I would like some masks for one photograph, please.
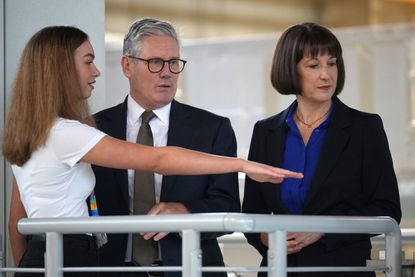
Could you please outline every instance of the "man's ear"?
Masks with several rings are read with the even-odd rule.
[[[131,66],[133,66],[132,62],[128,57],[124,56],[122,56],[121,60],[121,64],[122,70],[124,74],[127,78],[130,78],[132,74],[131,71]]]

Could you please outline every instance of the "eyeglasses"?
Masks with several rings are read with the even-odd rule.
[[[171,73],[177,74],[183,71],[184,67],[187,62],[188,61],[180,59],[176,59],[164,60],[159,58],[145,59],[133,56],[127,56],[127,57],[135,59],[142,61],[147,62],[148,68],[148,70],[152,73],[158,73],[162,71],[164,67],[165,63],[168,63],[169,69]]]

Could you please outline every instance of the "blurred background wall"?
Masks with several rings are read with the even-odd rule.
[[[131,22],[139,17],[148,16],[162,18],[172,21],[180,30],[183,38],[195,38],[218,37],[272,33],[283,30],[290,25],[303,21],[313,21],[331,28],[338,27],[371,26],[382,24],[413,22],[415,17],[415,0],[409,0],[274,0],[105,0],[106,8],[106,30],[107,38],[120,36]]]

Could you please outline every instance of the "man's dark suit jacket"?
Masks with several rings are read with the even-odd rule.
[[[399,222],[401,218],[400,202],[397,182],[387,139],[380,116],[361,112],[348,107],[338,99],[333,98],[334,112],[328,128],[325,140],[318,163],[303,210],[303,215],[336,215],[359,216],[390,216]],[[288,255],[288,266],[306,266],[365,265],[365,261],[370,257],[371,244],[369,235],[353,235],[327,234],[316,243],[304,248],[297,254]],[[254,129],[250,147],[249,160],[281,167],[288,128],[285,122],[288,112],[287,108],[281,113],[256,123]],[[244,199],[242,211],[246,213],[277,214],[290,214],[280,199],[280,190],[278,185],[268,184],[261,185],[247,177],[245,185]],[[264,258],[262,264],[266,264],[266,247],[261,243],[259,234],[245,234],[250,244],[254,246]],[[308,273],[301,275],[289,275],[293,276],[344,276],[339,273],[331,273],[327,275],[320,273],[313,275]],[[374,276],[374,273],[362,273],[362,275],[352,275],[348,272],[345,276]]]
[[[173,100],[171,107],[167,146],[177,146],[209,153],[228,156],[236,156],[236,138],[228,118],[221,117],[200,109],[183,104]],[[240,205],[238,179],[236,172],[231,174],[188,176],[163,176],[160,202],[182,202],[191,213],[222,212],[240,212]],[[96,179],[95,193],[100,215],[129,215],[129,198],[128,191],[127,170],[120,170],[93,166]],[[98,128],[107,134],[125,141],[126,137],[127,100],[122,103],[100,112],[95,115]],[[127,242],[127,234],[109,234],[109,242],[99,251],[102,265],[122,265],[124,261]],[[176,233],[171,233],[160,241],[161,255],[165,266],[181,265],[181,237]],[[224,266],[223,258],[216,238],[219,234],[204,234],[202,237],[203,265],[210,266]],[[181,276],[181,272],[166,274],[164,276]]]

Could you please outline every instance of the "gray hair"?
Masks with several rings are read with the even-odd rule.
[[[124,37],[123,50],[123,55],[130,56],[138,56],[141,51],[141,44],[144,38],[150,36],[168,36],[174,38],[179,46],[179,41],[178,36],[175,29],[170,23],[156,19],[152,18],[142,18],[132,23]]]

